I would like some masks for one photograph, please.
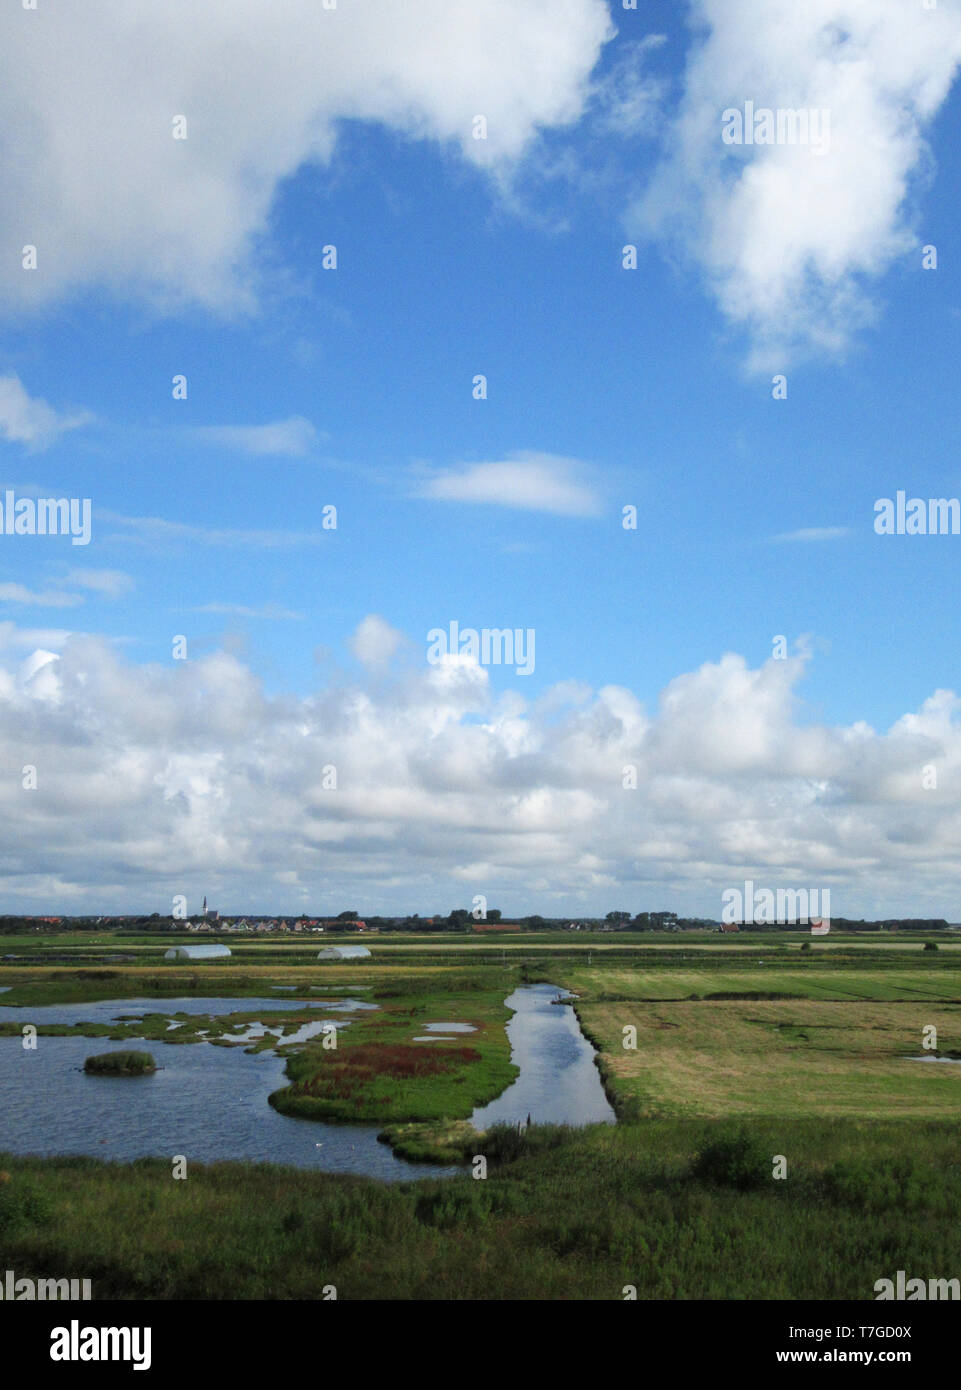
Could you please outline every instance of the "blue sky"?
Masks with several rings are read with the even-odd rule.
[[[562,793],[549,729],[527,734],[555,770],[522,769],[523,751],[497,736],[506,765],[477,793],[477,824],[518,816],[503,859],[485,831],[429,846],[433,814],[420,818],[419,760],[440,752],[422,727],[395,750],[412,780],[397,791],[413,836],[392,871],[376,771],[331,836],[346,838],[340,862],[264,860],[279,885],[258,906],[290,910],[378,878],[368,910],[452,907],[485,885],[510,910],[584,910],[668,902],[713,915],[720,887],[766,870],[773,884],[830,882],[850,914],[924,904],[954,920],[944,817],[955,816],[956,711],[949,708],[918,755],[899,735],[934,692],[958,688],[957,536],[876,536],[875,498],[961,495],[956,398],[961,332],[957,214],[960,20],[956,5],[905,17],[902,6],[818,2],[803,34],[757,33],[754,62],[729,63],[750,5],[611,7],[613,35],[599,0],[570,0],[570,51],[547,56],[535,1],[490,16],[491,54],[477,56],[473,107],[503,65],[493,37],[516,24],[511,71],[490,111],[490,148],[479,152],[443,80],[448,29],[427,46],[424,87],[372,119],[391,58],[351,47],[356,86],[324,109],[308,78],[288,131],[231,145],[213,134],[231,115],[229,92],[188,113],[188,138],[144,181],[135,91],[115,92],[135,134],[126,153],[102,130],[80,129],[69,177],[51,156],[32,185],[12,155],[7,178],[21,194],[20,215],[4,214],[7,243],[19,249],[40,225],[38,272],[6,271],[0,345],[2,479],[19,496],[91,497],[94,538],[1,537],[0,590],[10,682],[11,767],[26,764],[37,708],[51,721],[51,784],[81,731],[68,690],[39,687],[101,651],[133,689],[172,679],[171,641],[184,634],[191,663],[225,655],[262,692],[264,733],[289,702],[370,699],[385,718],[373,741],[392,747],[390,684],[425,680],[428,630],[449,625],[535,630],[536,670],[483,669],[481,706],[456,717],[501,729],[498,715],[578,682],[575,708],[622,687],[656,723],[664,689],[704,669],[717,673],[716,707],[726,710],[725,653],[780,692],[771,643],[781,633],[799,657],[778,703],[778,735],[725,766],[652,765],[645,811],[609,858],[595,845],[608,820],[598,788],[572,783],[562,795],[585,798],[581,838],[563,843],[573,806],[540,803]],[[74,853],[83,800],[50,798],[37,824],[36,857],[13,864],[12,905],[164,905],[181,875],[171,797],[213,837],[187,875],[247,904],[242,870],[229,853],[236,793],[208,769],[234,755],[210,725],[202,791],[169,780],[169,751],[115,713],[103,760],[126,741],[165,789],[151,849],[122,842],[81,870]],[[830,82],[835,149],[736,151],[737,174],[705,136],[715,89],[764,105],[825,105]],[[707,845],[663,788],[708,778],[734,797],[717,815],[731,827],[748,777],[751,797],[782,807],[765,829],[756,806],[738,833]],[[855,101],[811,56],[833,23],[871,74]],[[840,847],[850,823],[798,825],[797,778],[862,820],[863,843]],[[826,750],[792,764],[790,729],[844,749],[863,724],[872,779]],[[2,22],[28,71],[70,44],[69,32],[25,33],[20,15]],[[15,124],[26,160],[35,123],[60,132],[66,114],[41,81]],[[928,759],[943,768],[938,814],[888,783]],[[112,168],[111,201],[81,208],[70,184],[99,158]],[[250,2],[232,20],[235,42],[254,46],[263,7]],[[518,98],[551,60],[541,111],[517,114]],[[877,834],[915,847],[899,865],[871,861]],[[172,78],[157,109],[185,110],[189,91]],[[358,656],[356,630],[374,614],[374,652]],[[211,167],[236,200],[203,200]],[[52,823],[64,826],[64,856],[41,847]],[[290,786],[288,813],[308,815],[309,791]],[[114,5],[91,6],[107,43]],[[938,270],[921,269],[922,245],[937,245]],[[319,155],[303,131],[313,121],[325,127]],[[346,3],[329,23],[364,27]],[[624,504],[638,507],[637,532],[621,527]],[[774,373],[787,374],[787,400],[772,399]],[[638,269],[621,267],[626,243],[638,245]],[[337,530],[322,530],[324,505],[337,506]],[[488,399],[472,398],[474,374],[486,374]],[[171,398],[177,373],[187,375],[187,400]],[[216,826],[191,796],[217,801]],[[75,103],[94,74],[75,70]],[[322,269],[327,244],[337,245],[337,269]],[[752,177],[757,205],[737,201]]]

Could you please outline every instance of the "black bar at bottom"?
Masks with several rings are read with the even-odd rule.
[[[641,1368],[657,1363],[676,1372],[706,1370],[736,1374],[748,1368],[772,1375],[801,1366],[934,1371],[956,1347],[959,1309],[954,1302],[772,1302],[750,1303],[651,1302],[517,1303],[415,1302],[400,1300],[373,1305],[346,1301],[261,1303],[241,1302],[9,1302],[0,1304],[0,1332],[6,1364],[13,1357],[21,1376],[46,1369],[67,1378],[81,1371],[130,1375],[138,1364],[143,1375],[181,1376],[195,1370],[246,1377],[264,1375],[317,1374],[346,1357],[357,1358],[357,1371],[367,1379],[381,1367],[392,1373],[404,1362],[413,1376],[460,1376],[466,1365],[485,1363],[494,1375],[532,1358],[565,1366],[569,1350],[600,1359],[598,1373],[618,1346]],[[604,1341],[584,1342],[600,1333]]]

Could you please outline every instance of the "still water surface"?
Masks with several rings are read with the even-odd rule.
[[[270,1050],[258,1054],[201,1043],[175,1046],[155,1045],[158,1072],[143,1079],[85,1075],[82,1064],[91,1053],[129,1049],[133,1042],[91,1038],[39,1037],[36,1050],[24,1050],[20,1038],[0,1038],[0,1151],[37,1155],[82,1154],[113,1160],[182,1154],[190,1161],[264,1161],[328,1171],[355,1173],[392,1181],[451,1175],[461,1169],[404,1162],[376,1140],[379,1127],[319,1123],[281,1115],[267,1104],[268,1095],[286,1084],[283,1059]],[[581,1033],[572,1010],[548,1002],[564,992],[548,985],[519,988],[506,1002],[517,1011],[508,1026],[513,1059],[522,1069],[519,1077],[498,1100],[475,1111],[472,1120],[480,1129],[502,1119],[584,1123],[615,1120],[593,1063],[593,1049]],[[273,999],[191,999],[141,999],[23,1008],[0,1007],[0,1020],[41,1023],[105,1022],[147,1012],[213,1014],[304,1009],[304,1002]],[[319,1018],[377,1006],[353,999],[315,1003]]]
[[[470,1122],[481,1130],[497,1122],[519,1123],[531,1117],[532,1122],[578,1125],[601,1122],[616,1123],[615,1114],[604,1092],[594,1060],[594,1049],[584,1036],[572,1008],[551,1003],[555,999],[572,997],[570,992],[548,984],[539,984],[518,989],[505,1002],[516,1011],[506,1028],[512,1047],[511,1060],[520,1067],[520,1075],[496,1100],[474,1111]]]

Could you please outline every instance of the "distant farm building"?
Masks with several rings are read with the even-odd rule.
[[[201,960],[225,958],[231,955],[230,949],[224,945],[209,943],[198,944],[180,945],[168,949],[163,957],[168,960]]]
[[[739,926],[735,923],[723,923],[720,928],[720,932],[724,933],[739,932]]]
[[[340,960],[370,957],[371,953],[368,948],[358,945],[339,945],[325,948],[318,953],[317,960]]]

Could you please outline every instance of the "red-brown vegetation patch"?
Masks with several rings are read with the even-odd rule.
[[[295,1083],[291,1090],[298,1095],[330,1096],[349,1096],[375,1079],[390,1078],[401,1080],[439,1075],[480,1060],[481,1053],[473,1047],[460,1046],[429,1050],[410,1044],[365,1044],[345,1049],[334,1058],[328,1055],[321,1074]]]

